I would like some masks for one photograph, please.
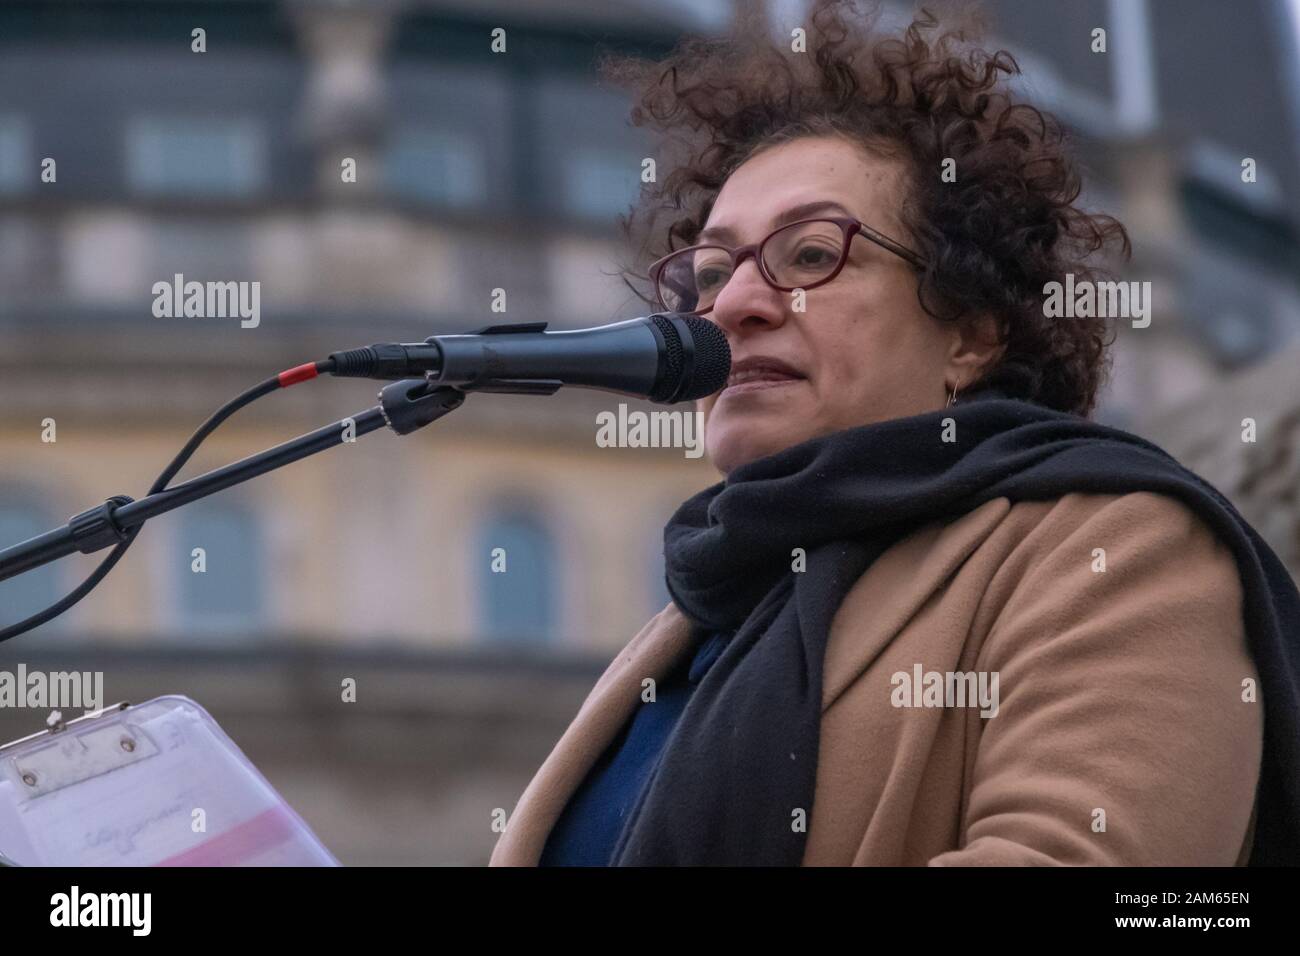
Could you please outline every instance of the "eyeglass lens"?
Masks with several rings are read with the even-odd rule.
[[[761,254],[763,268],[772,284],[787,289],[806,288],[827,278],[836,270],[844,253],[844,233],[840,225],[833,221],[818,220],[790,225],[776,231],[764,242]],[[665,262],[659,274],[658,291],[665,307],[671,311],[690,312],[710,309],[733,272],[730,251],[722,247],[707,246],[682,251]]]

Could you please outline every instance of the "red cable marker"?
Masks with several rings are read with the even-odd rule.
[[[277,376],[280,387],[288,387],[317,377],[318,371],[316,363],[306,363],[283,371]]]

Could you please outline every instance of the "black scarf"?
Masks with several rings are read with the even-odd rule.
[[[736,634],[695,691],[625,825],[612,858],[615,865],[799,865],[807,836],[791,827],[791,808],[805,808],[811,818],[818,753],[824,656],[831,620],[848,591],[878,555],[911,531],[936,519],[956,518],[993,499],[1052,500],[1071,492],[1104,493],[1156,492],[1182,500],[1232,548],[1243,584],[1245,626],[1262,685],[1265,737],[1251,865],[1300,862],[1300,594],[1280,560],[1223,496],[1156,446],[1131,434],[985,390],[941,411],[854,428],[811,440],[735,469],[726,480],[692,497],[679,508],[665,528],[666,578],[673,600],[695,625]],[[792,548],[806,549],[806,571],[792,572]],[[945,418],[955,421],[956,442],[940,441]]]

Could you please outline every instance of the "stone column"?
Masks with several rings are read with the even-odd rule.
[[[377,168],[378,147],[387,125],[385,79],[383,59],[395,18],[404,5],[402,0],[373,0],[365,3],[292,0],[288,9],[309,65],[309,73],[299,127],[317,153],[317,182],[323,193],[335,198],[357,198],[374,195],[381,183]],[[341,173],[345,157],[357,162],[357,182],[344,183]]]

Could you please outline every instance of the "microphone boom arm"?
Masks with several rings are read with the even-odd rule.
[[[98,506],[71,518],[66,525],[0,551],[0,582],[75,552],[90,554],[126,540],[128,531],[153,517],[342,443],[347,419],[339,421],[136,501],[127,496],[114,496]],[[452,387],[439,387],[425,379],[405,379],[386,386],[379,393],[380,404],[350,418],[357,436],[387,427],[399,435],[408,434],[455,410],[464,402],[465,393]]]

